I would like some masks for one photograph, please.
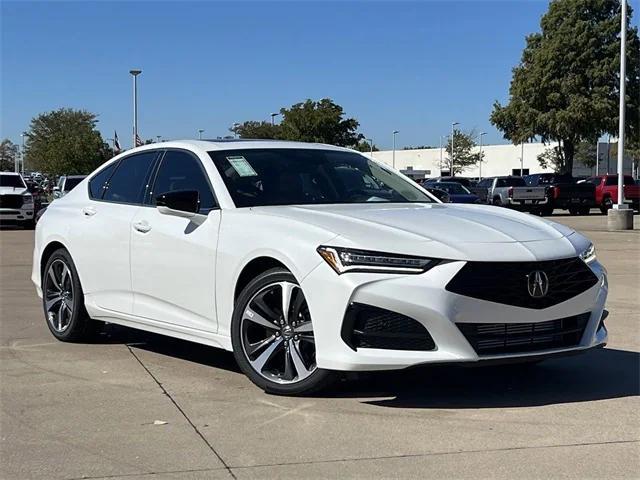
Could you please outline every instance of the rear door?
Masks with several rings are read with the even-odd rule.
[[[109,165],[94,175],[89,182],[88,199],[75,214],[83,219],[73,224],[78,230],[76,237],[81,239],[73,249],[74,259],[77,263],[85,294],[99,307],[116,312],[131,313],[133,304],[129,258],[130,254],[131,220],[142,205],[147,184],[157,156],[158,151],[149,151],[131,155]]]
[[[199,158],[192,152],[170,149],[165,152],[144,206],[135,215],[131,223],[131,269],[134,298],[134,314],[150,321],[214,333],[217,329],[215,302],[215,258],[221,214],[207,176]],[[199,214],[192,218],[185,218],[160,213],[155,207],[155,196],[175,190],[195,190],[199,192],[200,205]]]

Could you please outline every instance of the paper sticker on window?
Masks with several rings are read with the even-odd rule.
[[[230,156],[226,158],[241,178],[242,177],[257,176],[257,173],[243,156]]]

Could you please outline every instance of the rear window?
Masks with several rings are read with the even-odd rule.
[[[149,177],[157,155],[157,151],[146,152],[132,155],[121,160],[117,169],[109,181],[103,196],[103,200],[120,203],[137,204],[142,204],[143,198]]]
[[[526,186],[526,183],[523,178],[519,177],[511,177],[507,178],[499,179],[497,183],[497,187],[515,187]]]
[[[79,178],[67,178],[67,179],[64,186],[64,191],[67,192],[71,191],[74,188],[85,178],[83,177]]]
[[[106,184],[115,170],[118,163],[117,161],[112,163],[103,169],[93,176],[89,182],[89,187],[90,197],[94,199],[101,199],[103,194],[104,188]]]

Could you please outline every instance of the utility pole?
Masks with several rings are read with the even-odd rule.
[[[129,72],[133,77],[133,148],[137,147],[138,131],[138,113],[137,90],[137,76],[143,72],[138,69],[133,69]]]

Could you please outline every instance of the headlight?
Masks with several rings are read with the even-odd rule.
[[[27,204],[29,203],[33,203],[33,196],[29,193],[22,195],[23,199],[23,203]]]
[[[419,274],[428,270],[437,264],[439,260],[429,258],[395,254],[352,249],[336,247],[320,246],[317,250],[324,260],[339,274],[350,272],[395,273]]]
[[[590,244],[579,256],[584,262],[588,264],[596,260],[596,253],[595,248],[593,244]]]

